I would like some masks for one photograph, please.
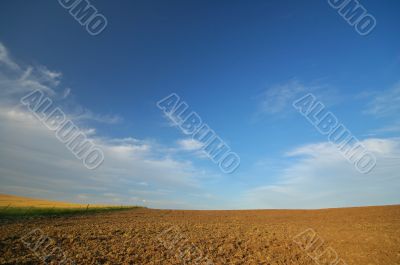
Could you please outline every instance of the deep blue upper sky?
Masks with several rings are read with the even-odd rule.
[[[70,101],[94,113],[121,117],[121,122],[111,124],[88,121],[87,126],[94,127],[98,138],[114,139],[130,137],[153,143],[161,149],[178,148],[177,143],[185,137],[179,129],[171,126],[154,103],[173,92],[179,94],[241,158],[241,165],[236,173],[228,176],[221,173],[215,164],[192,153],[164,153],[160,151],[154,155],[193,163],[196,172],[204,171],[208,177],[198,177],[199,187],[210,201],[204,201],[185,195],[185,188],[177,188],[158,200],[174,199],[187,202],[186,208],[319,207],[393,203],[400,202],[400,197],[386,192],[387,187],[399,185],[399,173],[392,173],[396,183],[384,183],[380,190],[371,191],[373,199],[367,196],[369,188],[376,187],[373,181],[363,188],[346,189],[358,182],[344,183],[338,179],[335,188],[327,184],[316,185],[317,192],[327,191],[320,195],[321,204],[295,203],[309,190],[296,190],[296,185],[288,186],[292,175],[317,173],[323,183],[324,170],[309,168],[308,160],[286,155],[297,148],[313,146],[328,141],[294,109],[290,103],[297,97],[312,91],[360,140],[396,141],[400,126],[397,108],[381,115],[374,107],[378,104],[388,107],[399,103],[400,59],[400,2],[396,0],[375,1],[361,0],[361,4],[376,18],[377,26],[368,36],[361,36],[325,1],[280,1],[90,1],[108,19],[108,27],[98,36],[92,36],[56,1],[29,1],[15,0],[0,2],[0,40],[16,62],[27,65],[44,65],[50,70],[62,73],[62,87],[71,89]],[[165,205],[151,204],[150,191],[164,188],[162,184],[149,184],[144,172],[131,177],[146,183],[146,192],[137,196],[156,207],[181,207],[172,203]],[[79,200],[72,187],[65,197],[70,200]],[[282,192],[271,199],[257,194],[271,192]],[[113,189],[112,194],[126,194],[126,186]],[[4,178],[3,183],[13,187],[25,185],[8,182]],[[293,198],[284,203],[277,201],[280,196]],[[339,168],[339,174],[355,175]],[[399,150],[393,147],[391,155],[397,155]],[[22,194],[16,188],[7,192]],[[335,200],[342,195],[344,200]]]

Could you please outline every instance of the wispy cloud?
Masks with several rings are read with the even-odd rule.
[[[261,96],[260,108],[263,113],[270,114],[275,114],[279,113],[283,111],[298,97],[300,93],[304,93],[308,90],[306,87],[296,80],[292,80],[287,83],[273,86],[267,89]]]
[[[362,112],[385,122],[386,125],[383,126],[370,131],[373,133],[382,134],[396,133],[400,132],[400,115],[399,117],[400,109],[400,81],[390,88],[379,92],[372,92],[363,96],[370,100],[368,101],[366,109]]]
[[[0,192],[6,193],[11,192],[21,195],[80,201],[108,203],[132,203],[132,198],[136,198],[137,202],[145,200],[152,207],[166,206],[179,208],[189,204],[184,202],[184,192],[201,193],[201,184],[196,178],[195,169],[191,162],[174,158],[167,148],[153,141],[140,140],[135,137],[117,138],[99,135],[95,127],[89,125],[88,121],[104,122],[114,124],[123,120],[116,115],[101,115],[87,111],[80,112],[77,116],[76,109],[86,109],[78,105],[63,109],[71,120],[78,123],[81,128],[95,144],[103,150],[105,158],[104,163],[95,170],[87,170],[51,132],[29,112],[18,104],[19,98],[28,92],[38,88],[53,95],[56,102],[62,107],[71,103],[63,104],[71,90],[60,89],[60,84],[61,73],[52,71],[45,67],[21,66],[10,59],[4,46],[0,45],[2,53],[0,59],[3,63],[0,73],[0,89],[1,93],[0,108],[0,157],[0,173],[1,185]],[[180,190],[179,195],[171,197],[171,193],[164,192],[152,193],[147,191],[151,188],[157,190]],[[194,203],[193,208],[201,207],[201,203]],[[137,187],[137,192],[132,192],[131,187]],[[51,192],[37,193],[41,190],[46,190]]]
[[[284,114],[288,112],[293,112],[292,102],[300,97],[305,94],[311,92],[316,95],[321,99],[328,105],[337,100],[333,89],[329,86],[325,84],[322,84],[318,81],[313,82],[310,84],[305,84],[301,82],[296,79],[292,79],[284,83],[279,84],[268,87],[259,97],[259,106],[258,115],[266,115],[276,117]]]
[[[396,133],[400,132],[400,122],[398,121],[391,125],[388,125],[378,129],[377,129],[372,132],[381,133]]]
[[[102,123],[111,124],[115,124],[119,123],[123,121],[122,117],[115,115],[107,114],[109,115],[96,114],[89,110],[84,109],[79,113],[75,114],[75,118],[76,120],[87,121],[92,121]]]
[[[369,139],[362,141],[366,148],[376,156],[377,160],[376,168],[368,174],[363,175],[356,171],[340,154],[333,145],[327,142],[302,146],[289,151],[287,155],[297,160],[292,165],[282,169],[277,181],[248,190],[241,198],[245,205],[251,205],[255,208],[314,208],[335,207],[395,203],[399,202],[398,191],[400,185],[400,137],[390,139]]]
[[[391,88],[378,93],[378,92],[374,94],[374,98],[370,101],[366,110],[365,109],[365,113],[375,115],[379,117],[386,116],[396,115],[397,117],[400,112],[400,82]]]
[[[178,140],[178,142],[177,142],[180,148],[187,151],[195,151],[201,149],[201,148],[203,145],[202,143],[196,140],[192,139],[180,139],[182,140]]]
[[[122,139],[102,134],[97,123],[116,124],[125,121],[117,115],[95,113],[69,100],[73,89],[62,87],[62,73],[42,66],[27,66],[12,60],[6,48],[0,44],[0,125],[0,192],[81,202],[142,204],[145,200],[147,206],[166,208],[211,208],[215,207],[246,208],[311,208],[374,204],[398,203],[400,184],[400,138],[385,139],[370,138],[361,142],[377,157],[377,166],[370,174],[362,175],[328,143],[307,144],[288,151],[281,162],[262,160],[254,166],[262,169],[257,171],[261,176],[267,170],[275,176],[268,176],[263,185],[252,186],[239,196],[239,187],[236,201],[227,195],[216,196],[206,184],[214,183],[223,177],[196,167],[188,157],[206,157],[201,150],[201,144],[189,138],[173,141],[170,146],[154,140],[141,139],[132,135]],[[19,104],[19,98],[28,92],[38,88],[48,93],[54,100],[79,127],[86,132],[89,138],[104,151],[105,160],[101,167],[91,171],[85,168],[48,129]],[[307,92],[312,91],[325,98],[331,96],[319,85],[309,86],[293,80],[284,84],[271,87],[264,92],[260,99],[260,109],[263,115],[278,116],[292,108],[292,101]],[[399,85],[371,99],[368,113],[379,116],[391,116],[395,118],[399,110]],[[385,129],[395,131],[398,127],[393,126]],[[328,105],[330,100],[323,100]],[[234,182],[230,180],[223,183]]]
[[[19,68],[19,67],[10,57],[8,51],[5,46],[1,43],[0,44],[0,63],[4,64],[9,68],[13,69],[14,70],[18,70]]]

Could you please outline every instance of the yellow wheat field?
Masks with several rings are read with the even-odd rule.
[[[0,207],[26,207],[49,208],[86,208],[88,204],[69,203],[65,202],[51,201],[41,199],[37,199],[17,196],[4,194],[0,194]],[[113,205],[90,204],[90,208],[101,207],[110,207]]]

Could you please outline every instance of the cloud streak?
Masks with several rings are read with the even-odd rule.
[[[368,174],[364,175],[355,170],[340,154],[333,145],[327,142],[305,145],[289,151],[285,154],[296,161],[282,171],[275,182],[247,190],[242,197],[244,205],[251,205],[255,208],[310,208],[341,207],[362,205],[393,204],[399,203],[398,189],[400,188],[400,177],[398,173],[400,169],[400,137],[390,139],[369,139],[362,141],[368,150],[376,156],[377,160],[376,168]]]
[[[246,182],[246,191],[242,183],[199,168],[191,160],[194,156],[203,158],[199,143],[191,139],[171,140],[171,146],[161,144],[154,140],[141,139],[133,135],[121,139],[99,133],[98,122],[116,125],[124,121],[119,115],[94,113],[68,100],[72,89],[62,87],[62,73],[42,66],[34,67],[16,63],[10,56],[6,48],[0,42],[0,192],[28,196],[88,203],[138,204],[158,208],[208,209],[218,208],[314,208],[399,203],[400,175],[400,138],[381,139],[372,137],[361,142],[377,157],[377,165],[373,171],[366,175],[361,174],[328,142],[308,144],[289,150],[280,161],[273,160],[272,166],[267,160],[254,166],[262,169],[256,172],[262,175],[268,166],[273,176],[268,176],[258,185]],[[88,170],[69,151],[46,127],[18,103],[22,96],[35,89],[40,89],[47,93],[88,136],[98,146],[104,151],[105,161],[97,170]],[[293,100],[310,89],[319,91],[317,87],[306,88],[298,82],[292,81],[285,85],[274,87],[265,92],[261,106],[264,114],[275,115],[285,112],[287,107],[293,110],[291,105]],[[373,99],[369,106],[369,113],[380,116],[390,115],[395,116],[398,111],[398,85]],[[214,184],[222,179],[236,188],[234,195],[232,190],[218,194],[220,187],[214,187],[206,184]],[[249,177],[251,172],[242,172]]]
[[[76,110],[86,110],[82,106],[75,105],[72,109],[64,107],[72,104],[66,104],[67,96],[71,90],[60,89],[62,73],[49,70],[45,67],[21,66],[12,61],[6,48],[0,43],[0,58],[1,62],[0,75],[0,125],[0,173],[1,185],[0,192],[53,199],[62,199],[79,202],[102,203],[113,202],[129,204],[139,204],[145,200],[148,206],[155,207],[190,208],[184,197],[187,192],[202,192],[201,184],[196,178],[195,169],[191,162],[176,158],[169,152],[167,147],[160,147],[157,143],[130,137],[121,139],[98,135],[96,128],[88,125],[88,121],[104,122],[110,124],[119,123],[122,119],[115,115],[102,115],[86,111],[77,114]],[[53,132],[49,130],[29,112],[19,104],[19,98],[30,91],[40,89],[53,97],[55,104],[59,104],[73,122],[77,122],[82,130],[86,132],[90,139],[104,151],[105,159],[102,165],[95,170],[87,170],[55,136]],[[192,202],[194,207],[206,207],[200,203]],[[166,188],[172,192],[151,192]]]
[[[365,111],[365,113],[373,115],[380,117],[396,115],[397,117],[400,112],[400,81],[390,89],[384,91],[375,95],[375,96],[368,105],[368,107]]]

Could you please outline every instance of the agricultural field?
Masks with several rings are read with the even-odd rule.
[[[5,207],[25,207],[48,208],[54,208],[52,207],[61,208],[86,208],[87,204],[70,203],[66,202],[51,201],[40,199],[31,198],[11,195],[7,194],[0,194],[0,207],[4,208]],[[106,207],[111,205],[92,204],[88,207]]]
[[[252,0],[122,0],[118,1],[62,0],[1,0],[0,6],[0,265],[275,265],[400,265],[400,0]]]
[[[369,207],[315,210],[254,210],[232,211],[200,211],[162,210],[139,208],[122,211],[104,212],[91,215],[82,215],[12,219],[2,219],[0,231],[0,264],[38,264],[46,262],[53,264],[267,264],[271,265],[284,264],[331,264],[366,265],[389,265],[400,264],[400,206],[383,206],[381,207]]]
[[[91,204],[82,204],[52,201],[17,196],[4,194],[0,194],[0,218],[25,218],[49,216],[62,216],[74,214],[78,214],[97,213],[107,211],[125,210],[134,208],[138,208],[135,206],[119,206],[113,205]]]

